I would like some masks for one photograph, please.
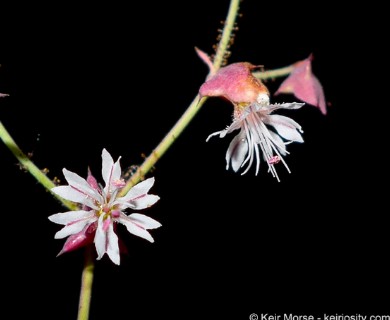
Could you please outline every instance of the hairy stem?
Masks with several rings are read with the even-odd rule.
[[[235,25],[236,18],[238,13],[240,0],[231,0],[228,13],[225,24],[223,29],[222,36],[218,45],[213,63],[213,66],[215,71],[219,69],[225,61],[228,47],[229,48],[233,30]]]
[[[294,65],[290,65],[285,67],[272,70],[264,71],[253,72],[253,75],[259,79],[265,80],[267,79],[271,79],[280,77],[284,77],[288,75],[293,71],[294,67]]]
[[[23,169],[27,171],[41,184],[48,190],[50,191],[55,185],[52,180],[49,179],[30,159],[27,155],[22,152],[22,151],[10,135],[0,120],[0,137],[6,145],[14,155],[21,164]],[[62,198],[53,193],[52,193],[62,204],[71,210],[76,210],[77,206],[73,203]]]
[[[122,196],[127,193],[130,189],[132,187],[145,177],[145,176],[149,171],[169,148],[182,132],[200,109],[207,99],[206,97],[200,100],[198,94],[181,117],[160,143],[145,160],[135,173],[129,180],[126,185],[121,191],[120,196]],[[228,46],[229,46],[231,34],[233,30],[239,7],[240,0],[232,0],[230,3],[229,9],[225,25],[223,30],[221,39],[218,45],[213,63],[213,68],[215,72],[220,68],[224,60]]]

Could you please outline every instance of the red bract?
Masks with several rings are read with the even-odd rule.
[[[204,52],[196,47],[195,48],[196,52],[200,58],[209,68],[210,74],[208,75],[213,75],[215,73],[215,69],[212,62],[210,57]]]
[[[290,75],[284,80],[275,94],[276,95],[283,93],[292,93],[297,98],[311,105],[318,107],[324,115],[327,113],[325,97],[322,85],[317,78],[312,72],[311,62],[314,56],[310,55],[307,59],[297,62],[294,66],[294,68]]]
[[[75,234],[69,236],[64,245],[62,249],[58,254],[57,256],[61,255],[61,254],[75,250],[87,245],[93,243],[94,238],[96,229],[97,227],[97,223],[95,223],[85,227],[83,230]]]

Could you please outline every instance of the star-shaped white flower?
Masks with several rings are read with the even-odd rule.
[[[70,236],[61,253],[77,247],[90,236],[94,236],[93,240],[99,260],[106,253],[115,264],[120,264],[120,258],[118,238],[114,231],[114,221],[123,224],[130,233],[154,243],[153,238],[147,230],[157,228],[162,225],[155,220],[142,214],[134,213],[127,216],[123,211],[127,209],[140,210],[149,207],[158,201],[159,197],[148,193],[154,182],[154,178],[149,178],[136,185],[123,197],[117,197],[118,193],[125,184],[121,177],[120,157],[115,163],[109,153],[103,148],[102,157],[102,176],[105,183],[105,187],[100,186],[92,175],[89,175],[87,180],[64,168],[63,173],[69,185],[56,187],[51,190],[62,198],[84,205],[82,210],[59,213],[49,216],[49,220],[55,223],[65,225],[62,229],[55,234],[56,239],[64,238]]]
[[[269,95],[261,93],[257,98],[257,101],[243,108],[236,105],[235,107],[233,123],[224,130],[213,133],[207,138],[206,142],[213,136],[218,135],[222,138],[235,130],[240,129],[240,131],[231,142],[226,154],[226,170],[231,166],[235,172],[246,165],[246,168],[242,174],[246,173],[256,160],[256,176],[260,168],[261,156],[267,163],[270,172],[280,181],[275,168],[275,164],[281,161],[289,172],[291,172],[283,158],[288,153],[286,149],[286,144],[293,142],[303,142],[303,138],[299,132],[303,132],[300,125],[293,120],[285,116],[270,114],[274,111],[281,108],[288,109],[297,109],[303,106],[305,103],[293,103],[269,104]],[[271,126],[275,130],[269,130]]]

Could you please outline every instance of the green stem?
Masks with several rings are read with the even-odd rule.
[[[0,120],[0,137],[17,159],[25,170],[26,170],[41,184],[48,190],[50,191],[55,185],[52,180],[51,180],[31,161],[27,155],[25,155],[10,135]],[[76,210],[77,206],[73,203],[62,198],[53,193],[52,194],[68,208],[71,210]]]
[[[0,120],[0,137],[21,164],[25,170],[29,171],[32,176],[48,190],[50,191],[55,185],[22,151],[5,128]],[[82,282],[80,296],[78,320],[87,320],[90,306],[91,292],[93,277],[93,270],[94,266],[92,257],[93,255],[92,246],[86,248],[84,269],[82,275]],[[52,194],[66,207],[71,210],[77,210],[77,205],[60,197],[53,193]]]
[[[259,79],[265,80],[266,79],[270,79],[287,76],[288,75],[293,71],[294,67],[294,65],[290,65],[290,66],[285,67],[272,70],[264,71],[253,72],[253,75]]]
[[[223,30],[221,39],[218,45],[213,63],[214,69],[216,71],[224,64],[227,52],[227,50],[231,44],[231,40],[232,32],[234,28],[236,18],[238,13],[240,0],[232,0],[230,3],[229,9],[226,21]]]
[[[118,196],[122,196],[126,194],[133,186],[143,179],[146,174],[156,163],[173,143],[181,133],[198,111],[206,100],[205,98],[199,101],[199,95],[195,98],[185,112],[159,144],[145,160],[142,164],[127,182],[124,188],[123,188]]]
[[[199,95],[197,95],[181,117],[160,143],[145,160],[143,163],[127,182],[125,187],[120,192],[119,196],[123,196],[125,194],[136,184],[144,178],[144,177],[149,171],[169,148],[178,137],[200,109],[208,97],[199,100]],[[230,38],[233,30],[239,7],[240,0],[231,0],[228,13],[221,39],[218,45],[213,63],[213,68],[215,72],[220,68],[223,62],[228,48],[230,44]]]
[[[93,245],[88,245],[85,250],[85,257],[84,268],[82,273],[82,277],[79,304],[78,315],[77,320],[88,320],[89,315],[92,287],[94,272]]]

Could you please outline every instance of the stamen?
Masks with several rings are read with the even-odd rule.
[[[268,163],[271,164],[276,164],[280,162],[281,161],[280,157],[276,155],[276,156],[273,157],[268,160]]]
[[[117,210],[113,210],[111,213],[111,216],[114,218],[119,218],[120,216],[121,211]]]
[[[272,148],[275,152],[280,158],[280,159],[286,168],[289,173],[291,173],[291,172],[287,164],[277,149],[272,143],[271,145]],[[272,141],[272,138],[270,134],[268,129],[267,128],[263,122],[262,124],[266,130],[265,130],[267,133],[269,137],[269,140]]]
[[[116,180],[112,182],[113,186],[117,187],[118,188],[123,188],[126,184],[126,183],[123,179],[120,179]]]

